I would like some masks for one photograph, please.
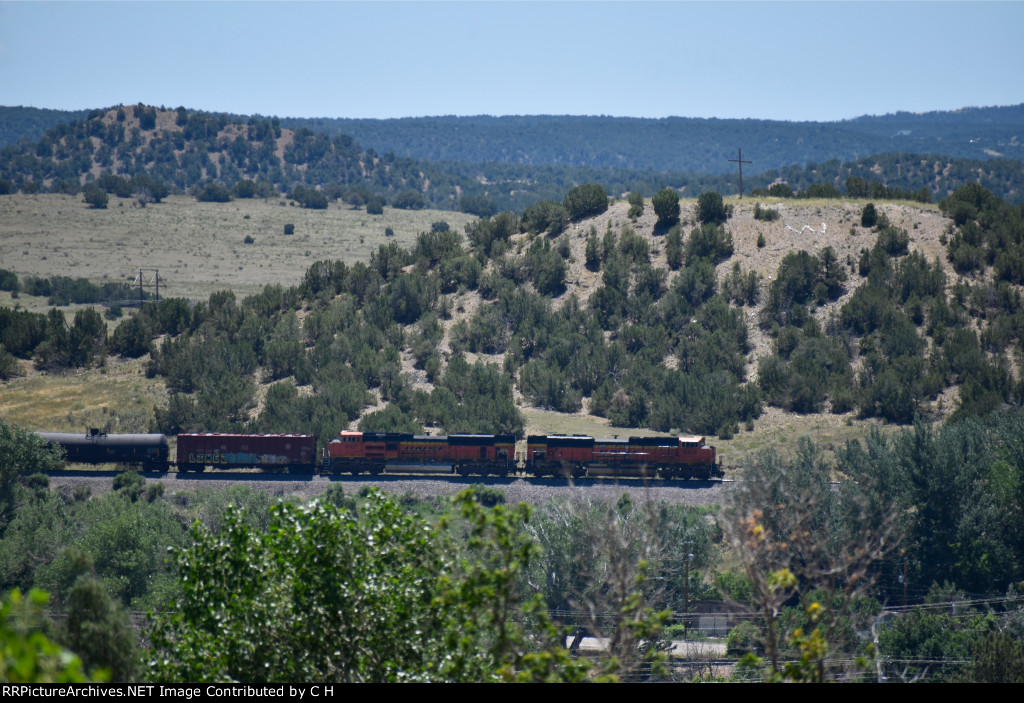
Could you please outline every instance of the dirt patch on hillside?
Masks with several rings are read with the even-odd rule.
[[[803,250],[818,256],[825,247],[832,247],[849,274],[847,293],[839,300],[815,309],[814,314],[821,322],[839,310],[861,281],[856,268],[861,249],[871,249],[877,236],[871,229],[859,226],[861,213],[866,201],[797,200],[734,198],[725,200],[734,210],[724,227],[732,236],[735,254],[717,268],[719,283],[738,262],[743,272],[756,271],[762,276],[761,306],[745,308],[752,351],[749,359],[755,372],[757,360],[770,353],[771,340],[757,326],[758,315],[782,260],[788,253]],[[593,228],[600,240],[609,228],[619,236],[629,228],[649,241],[652,266],[667,270],[669,287],[679,274],[668,268],[663,232],[655,233],[656,217],[648,200],[642,215],[634,221],[628,218],[629,203],[615,202],[605,213],[569,226],[564,235],[570,243],[571,255],[566,292],[553,302],[556,309],[574,295],[584,304],[601,284],[602,271],[591,272],[585,265],[586,240]],[[911,251],[919,251],[930,260],[938,259],[949,272],[940,238],[949,223],[934,205],[875,202],[876,207],[893,225],[907,229]],[[684,243],[697,222],[695,200],[683,200],[680,204]],[[755,205],[779,211],[780,218],[771,223],[754,219]],[[765,244],[761,249],[757,245],[758,236],[763,236]],[[530,235],[519,235],[518,239],[526,239]]]

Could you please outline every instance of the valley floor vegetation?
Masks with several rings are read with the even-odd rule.
[[[936,430],[921,424],[887,438],[879,433],[845,446],[830,466],[808,439],[790,461],[766,452],[749,468],[721,510],[639,502],[625,495],[613,504],[578,497],[537,506],[508,506],[499,487],[468,489],[453,500],[390,496],[368,488],[349,496],[337,485],[309,503],[282,501],[246,487],[172,494],[132,473],[121,474],[108,494],[51,489],[41,471],[60,464],[59,453],[29,433],[0,422],[0,590],[16,589],[0,611],[6,650],[21,652],[17,672],[9,655],[4,676],[57,680],[91,677],[119,681],[584,681],[704,680],[725,675],[697,662],[681,668],[668,655],[668,640],[701,635],[687,614],[695,601],[717,601],[725,611],[743,612],[727,639],[733,680],[892,680],[1019,681],[1024,668],[1024,615],[1018,590],[1024,574],[1024,546],[1018,506],[1024,484],[1024,414],[1016,412],[984,421],[966,419]],[[608,642],[604,652],[579,655],[569,643],[583,633]],[[64,619],[53,623],[45,617],[43,590]],[[79,654],[71,669],[55,655],[63,649]]]

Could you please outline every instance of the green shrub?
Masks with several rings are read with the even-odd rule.
[[[769,222],[778,220],[780,217],[778,210],[767,208],[762,209],[759,203],[755,205],[754,216],[756,220]]]
[[[673,270],[677,270],[682,266],[683,256],[682,236],[679,224],[670,229],[666,237],[666,257],[669,267]]]
[[[223,185],[219,183],[210,183],[204,187],[196,189],[195,196],[198,201],[203,202],[219,202],[217,203],[229,202],[231,199],[230,191]]]
[[[98,209],[105,209],[108,204],[108,195],[106,191],[99,187],[93,184],[87,184],[83,191],[84,200],[91,208]]]
[[[767,193],[770,197],[787,198],[792,198],[794,195],[792,188],[788,185],[784,183],[776,183],[768,188]]]
[[[761,650],[761,633],[757,627],[749,621],[745,621],[740,623],[729,632],[726,641],[726,653],[732,655],[737,655],[750,652],[755,653]]]
[[[878,219],[878,214],[873,203],[868,203],[863,209],[861,215],[861,226],[868,228],[874,227]]]
[[[500,504],[504,504],[508,501],[505,492],[496,486],[478,485],[473,489],[472,496],[474,501],[486,507],[493,507]]]
[[[644,199],[642,194],[636,190],[630,193],[628,200],[630,207],[627,216],[634,220],[643,214],[644,208]]]
[[[662,226],[670,225],[678,221],[680,214],[679,195],[674,189],[666,188],[657,193],[651,201],[658,219],[658,224]]]
[[[703,193],[699,196],[696,213],[699,221],[703,224],[717,224],[726,222],[728,214],[722,196],[718,193],[714,191],[708,191]]]
[[[521,219],[521,226],[529,232],[534,233],[546,232],[553,236],[560,234],[564,230],[570,215],[564,206],[549,200],[545,200],[526,208]]]
[[[563,205],[572,221],[577,221],[581,219],[599,214],[606,211],[608,207],[608,197],[603,187],[597,184],[585,184],[571,189],[565,196]]]

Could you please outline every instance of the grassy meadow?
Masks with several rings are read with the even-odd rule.
[[[285,200],[238,199],[228,203],[202,203],[189,196],[171,196],[161,203],[136,208],[133,200],[111,197],[107,210],[91,210],[79,196],[46,194],[0,196],[0,267],[23,275],[84,277],[96,282],[115,280],[135,281],[141,269],[159,269],[162,296],[204,299],[217,290],[232,289],[240,299],[276,282],[286,286],[299,283],[308,266],[319,259],[340,259],[350,262],[367,261],[380,244],[393,240],[403,247],[412,246],[418,233],[430,230],[432,222],[443,219],[458,232],[475,216],[449,211],[386,209],[380,216],[333,202],[327,210],[305,210]],[[152,290],[152,272],[143,272],[147,290]],[[284,235],[285,224],[294,224],[294,235]],[[393,229],[394,238],[385,237],[386,228]]]
[[[145,360],[123,360],[112,356],[103,367],[56,374],[31,371],[28,364],[23,365],[28,372],[26,376],[7,381],[0,385],[0,418],[28,429],[54,431],[79,432],[91,427],[124,433],[149,432],[155,406],[166,405],[167,394],[162,379],[147,379],[144,372]]]

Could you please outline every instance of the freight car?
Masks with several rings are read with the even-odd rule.
[[[148,471],[165,471],[175,462],[180,471],[202,471],[208,466],[215,469],[254,468],[302,473],[314,473],[317,468],[316,439],[314,435],[290,434],[266,434],[260,435],[205,433],[178,435],[177,462],[170,461],[168,438],[162,434],[109,434],[91,428],[85,435],[68,433],[37,433],[44,439],[65,449],[68,463],[102,464],[113,463],[134,465]]]
[[[167,470],[169,453],[167,436],[160,434],[108,434],[97,429],[90,429],[86,434],[62,433],[38,433],[45,441],[64,447],[68,462],[89,464],[120,463],[140,465],[146,470]]]
[[[178,435],[177,452],[177,464],[179,471],[202,471],[208,466],[221,469],[236,468],[255,468],[302,473],[315,473],[317,461],[315,436],[308,434],[270,434],[184,433]]]

